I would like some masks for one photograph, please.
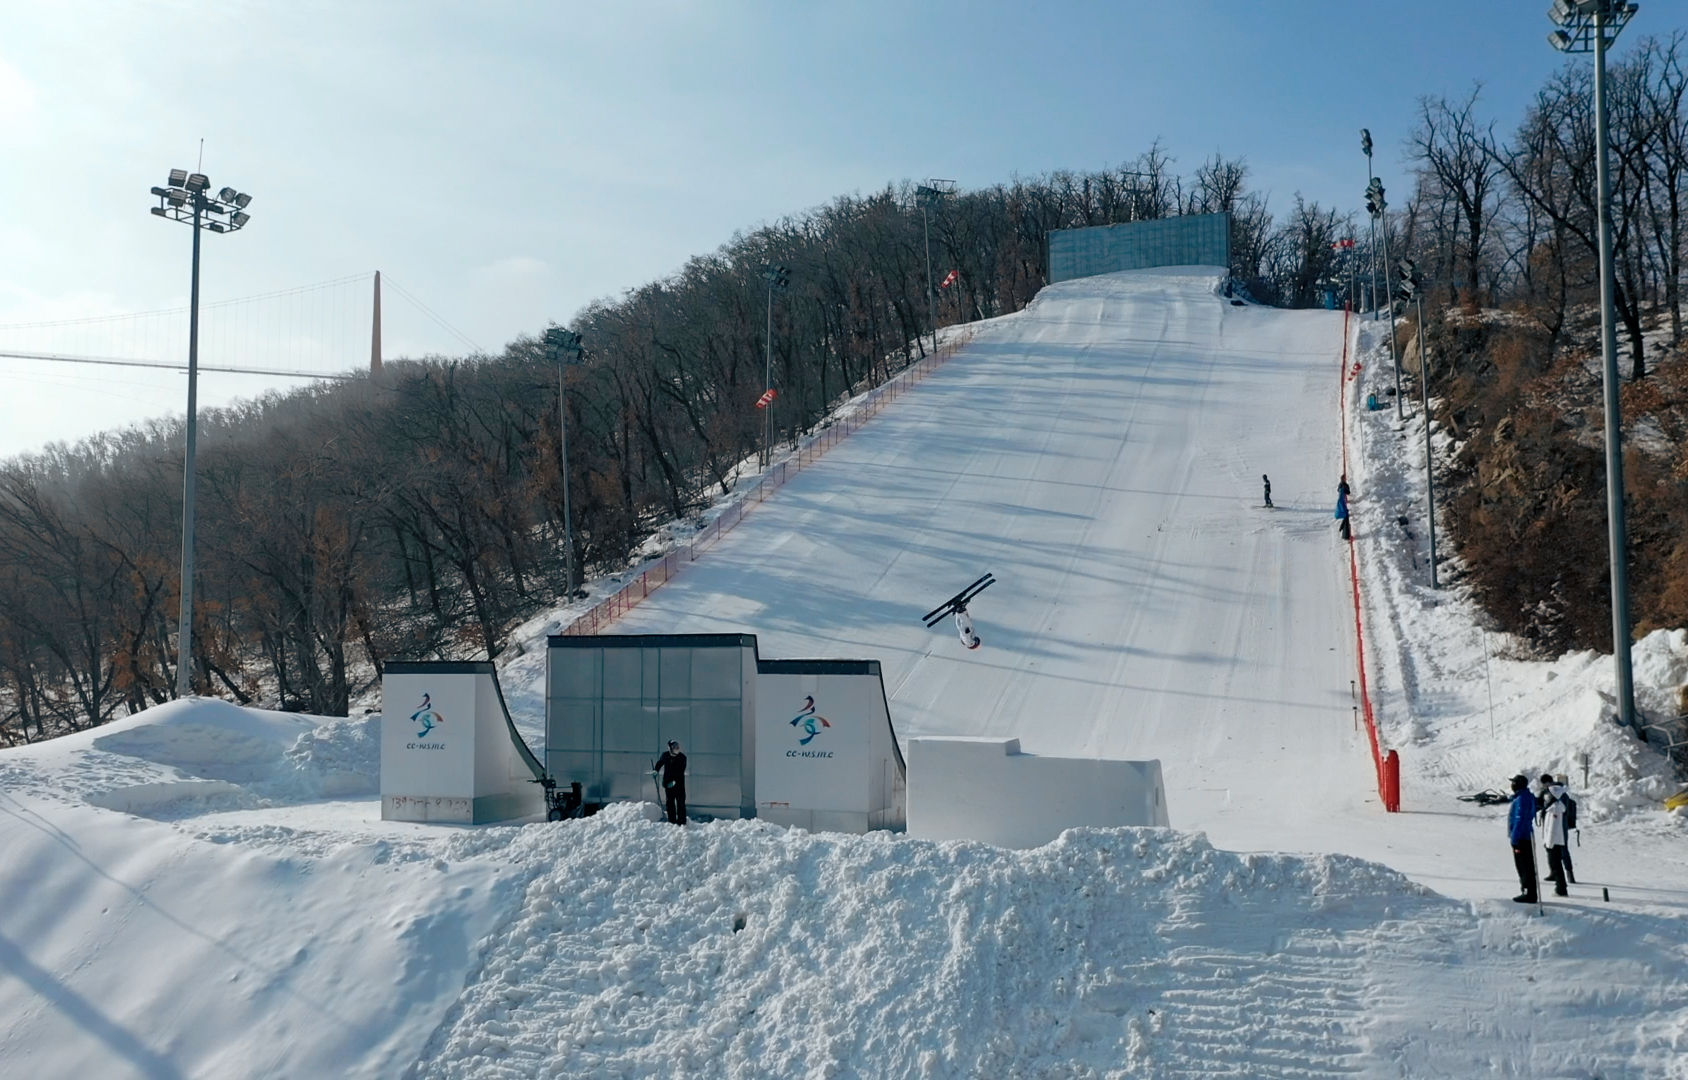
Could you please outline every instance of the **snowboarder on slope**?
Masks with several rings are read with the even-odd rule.
[[[653,765],[653,772],[659,772],[665,799],[665,811],[668,822],[683,826],[686,822],[686,790],[685,785],[686,755],[682,752],[678,741],[670,740],[667,745],[667,751],[660,756]]]
[[[1271,498],[1271,485],[1268,475],[1262,473],[1262,478],[1264,490],[1263,499],[1265,508],[1273,508],[1273,504]]]
[[[1346,492],[1339,492],[1334,516],[1339,520],[1339,533],[1343,540],[1351,540],[1351,530]]]
[[[1529,789],[1527,778],[1520,773],[1511,779],[1511,788],[1514,793],[1508,819],[1508,832],[1522,891],[1513,901],[1520,903],[1536,903],[1538,899],[1536,870],[1533,853],[1533,821],[1535,813],[1535,800]]]

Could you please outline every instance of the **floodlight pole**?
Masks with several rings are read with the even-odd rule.
[[[178,663],[176,689],[178,699],[192,694],[192,619],[194,595],[195,509],[197,422],[197,336],[199,307],[201,228],[204,206],[203,193],[195,192],[193,197],[191,290],[190,297],[190,330],[183,494],[182,545],[180,564],[180,598],[178,632]]]
[[[1594,83],[1601,317],[1601,337],[1612,626],[1616,697],[1620,722],[1632,729],[1636,724],[1633,685],[1622,448],[1620,384],[1617,366],[1615,317],[1613,307],[1615,288],[1612,249],[1606,59],[1608,25],[1614,40],[1639,7],[1624,0],[1556,0],[1548,16],[1559,26],[1548,38],[1560,52],[1594,52]]]
[[[1394,368],[1398,421],[1404,421],[1404,397],[1401,386],[1402,372],[1396,337],[1395,314],[1393,308],[1393,285],[1390,279],[1390,270],[1386,203],[1379,187],[1378,214],[1378,228],[1382,242],[1382,258],[1384,277],[1384,298],[1386,303],[1391,351]]]
[[[564,600],[565,604],[572,600],[574,589],[574,556],[572,536],[572,517],[570,499],[569,455],[567,446],[566,387],[567,359],[561,357],[558,365],[559,375],[559,438],[562,469],[563,512],[565,529],[565,579]]]
[[[931,198],[922,198],[922,206],[927,285],[927,295],[932,336],[932,350],[935,355],[937,348],[937,327],[935,311],[935,295],[930,247],[929,214],[929,206]]]
[[[771,347],[774,282],[775,275],[770,271],[765,274],[767,289],[767,316],[765,340],[765,369],[764,392],[772,388],[771,369]],[[771,462],[773,430],[772,401],[763,408],[763,459],[762,464],[765,469]]]
[[[237,231],[250,220],[245,210],[252,197],[226,186],[214,197],[207,194],[210,185],[206,175],[177,168],[170,171],[166,187],[153,187],[150,192],[160,200],[151,212],[155,216],[179,221],[193,227],[187,409],[184,434],[183,512],[176,696],[187,697],[193,692],[193,653],[192,644],[194,597],[195,491],[197,436],[197,348],[200,283],[201,229],[222,233]]]
[[[549,357],[558,364],[559,380],[559,445],[565,536],[565,603],[572,599],[574,591],[575,556],[572,535],[572,517],[570,500],[569,461],[567,444],[566,373],[568,366],[580,363],[583,356],[579,335],[560,327],[554,326],[545,331],[543,338]]]
[[[1611,212],[1611,186],[1608,162],[1608,116],[1606,98],[1606,4],[1598,2],[1594,9],[1595,96],[1599,225],[1599,253],[1606,467],[1613,638],[1617,697],[1621,723],[1631,728],[1635,726],[1627,572],[1627,538],[1622,447],[1620,384],[1617,370]]]
[[[1436,553],[1435,508],[1432,445],[1430,426],[1431,416],[1428,395],[1429,376],[1426,343],[1426,328],[1424,320],[1422,302],[1422,290],[1415,281],[1415,299],[1418,327],[1417,337],[1420,349],[1420,366],[1421,396],[1425,433],[1424,440],[1426,459],[1426,505],[1429,541],[1430,584],[1433,591],[1439,587]]]
[[[937,351],[936,291],[934,283],[930,244],[929,212],[932,204],[938,199],[952,191],[955,181],[932,178],[918,187],[916,193],[922,208],[926,263],[927,295],[932,337],[932,353]]]

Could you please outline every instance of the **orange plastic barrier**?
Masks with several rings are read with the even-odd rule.
[[[1358,663],[1358,679],[1363,717],[1367,732],[1381,801],[1388,812],[1399,812],[1399,757],[1395,750],[1389,750],[1386,755],[1381,751],[1374,710],[1367,679],[1360,582],[1357,565],[1356,546],[1351,540],[1348,544]],[[1360,366],[1357,360],[1350,372],[1348,352],[1350,311],[1345,307],[1342,359],[1339,397],[1342,426],[1342,455],[1343,475],[1347,474],[1349,462],[1346,412],[1348,396],[1347,381],[1358,377]]]

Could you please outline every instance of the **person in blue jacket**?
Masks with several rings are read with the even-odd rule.
[[[1339,492],[1334,516],[1339,520],[1339,533],[1343,540],[1351,540],[1348,501],[1348,495],[1344,490]]]
[[[1513,776],[1511,783],[1513,794],[1508,820],[1508,832],[1522,891],[1513,901],[1520,903],[1536,903],[1538,899],[1537,890],[1537,874],[1533,852],[1533,829],[1536,807],[1526,776],[1521,774]]]

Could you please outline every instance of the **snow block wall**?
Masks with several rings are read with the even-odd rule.
[[[1230,214],[1224,213],[1181,216],[1113,225],[1051,231],[1049,238],[1050,283],[1125,270],[1170,266],[1230,267]]]
[[[492,662],[395,662],[384,665],[380,771],[383,820],[478,824],[544,813],[543,789],[535,782],[543,772],[509,717]]]
[[[781,825],[855,833],[902,826],[905,819],[905,768],[890,719],[878,660],[762,660],[758,663],[756,806],[758,817]]]
[[[967,839],[1009,848],[1032,848],[1049,842],[1072,827],[1169,826],[1160,762],[1048,757],[1021,753],[1018,738],[919,737],[909,740],[907,813],[908,835],[936,840]]]

